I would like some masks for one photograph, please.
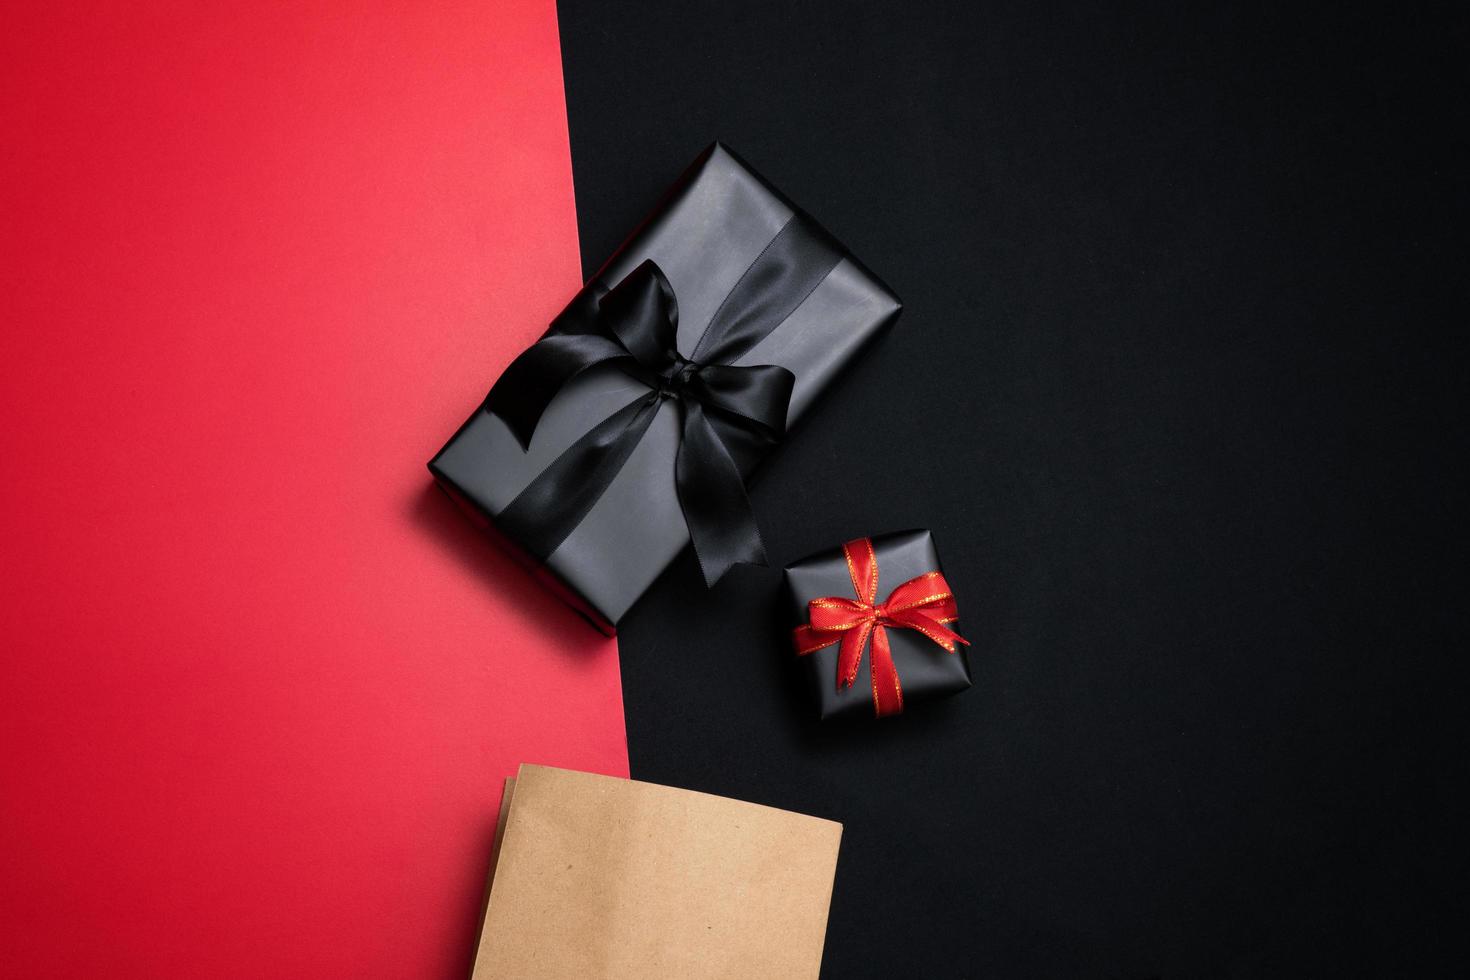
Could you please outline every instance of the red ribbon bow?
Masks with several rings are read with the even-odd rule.
[[[903,703],[900,680],[892,660],[886,628],[915,629],[952,654],[957,644],[969,642],[945,625],[958,619],[957,604],[941,572],[934,571],[915,577],[895,588],[884,603],[876,604],[878,568],[872,541],[866,537],[847,542],[843,548],[857,599],[838,596],[815,598],[808,603],[809,623],[797,627],[794,632],[796,651],[801,656],[840,642],[837,683],[840,689],[852,686],[857,676],[864,648],[871,634],[871,672],[875,713],[880,717],[901,712]]]

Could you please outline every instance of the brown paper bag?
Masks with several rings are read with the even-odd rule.
[[[758,805],[636,781],[528,765],[507,786],[485,917],[474,974],[475,980],[555,980],[605,978],[636,980],[721,978],[798,980],[818,976],[841,829],[841,824]]]

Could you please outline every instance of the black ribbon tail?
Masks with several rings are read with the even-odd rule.
[[[642,395],[602,421],[566,449],[494,518],[496,524],[538,559],[545,561],[582,521],[613,481],[653,421],[661,399],[656,395]]]
[[[740,472],[697,400],[686,400],[683,405],[684,415],[683,435],[676,458],[676,484],[679,500],[699,564],[707,585],[711,587],[736,563],[767,565],[766,554]]]

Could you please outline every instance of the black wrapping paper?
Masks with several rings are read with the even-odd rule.
[[[895,666],[901,681],[905,711],[921,702],[951,695],[972,686],[965,645],[950,653],[923,635],[908,629],[888,629],[887,634]],[[865,650],[855,682],[848,688],[838,688],[838,645],[834,645],[800,656],[804,676],[822,720],[843,716],[873,717],[874,712],[869,651]],[[809,600],[827,596],[853,597],[854,589],[843,550],[840,545],[787,565],[784,576],[785,601],[794,626],[807,622]],[[897,586],[923,573],[942,570],[932,535],[928,530],[909,530],[872,537],[879,573],[877,598],[882,601]],[[959,622],[947,624],[956,633],[964,634]],[[964,610],[964,595],[956,595],[962,617]]]
[[[706,150],[670,190],[664,201],[568,306],[568,312],[585,308],[593,296],[615,285],[647,259],[657,263],[678,297],[678,351],[688,356],[734,285],[798,211],[796,207],[718,142]],[[662,407],[605,492],[553,552],[538,560],[509,534],[494,533],[598,627],[612,633],[619,619],[690,541],[674,482],[674,462],[680,439],[679,411],[672,405]],[[523,448],[502,419],[480,407],[428,465],[436,480],[482,525],[494,531],[498,514],[572,443],[648,388],[617,366],[594,366],[565,385],[542,414],[528,447]],[[897,318],[902,305],[887,287],[844,251],[844,257],[776,329],[732,363],[743,365],[774,364],[788,369],[796,376],[786,419],[791,426],[871,340]]]

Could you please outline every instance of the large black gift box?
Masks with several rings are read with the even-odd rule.
[[[510,381],[517,364],[428,466],[440,485],[480,523],[521,557],[599,628],[610,633],[627,610],[691,541],[687,512],[703,514],[705,537],[729,555],[747,546],[722,539],[719,515],[745,505],[740,485],[779,437],[716,407],[695,406],[724,441],[713,447],[706,437],[694,454],[735,479],[691,478],[675,488],[681,442],[691,442],[688,405],[671,390],[707,359],[722,367],[778,366],[790,399],[765,397],[790,427],[875,336],[896,319],[902,306],[892,292],[808,217],[718,142],[703,152],[643,224],[569,304],[538,345],[517,361],[542,359]],[[594,323],[613,304],[621,310],[656,304],[676,323],[677,351],[652,352],[674,366],[663,381],[627,359],[599,363],[565,379],[513,429],[522,391],[541,389],[524,381],[554,368],[567,336],[619,333]],[[609,427],[642,433],[609,451],[600,435]],[[720,576],[696,546],[707,579]],[[812,266],[812,253],[831,258]]]
[[[904,707],[954,694],[972,686],[965,644],[956,642],[951,653],[932,638],[911,628],[886,628],[885,632],[894,668],[901,683],[901,699]],[[839,648],[835,643],[800,655],[801,670],[822,720],[843,716],[872,717],[875,713],[875,689],[872,678],[872,639],[867,640],[855,680],[849,687],[838,684]],[[825,597],[855,598],[855,570],[845,547],[835,547],[796,561],[785,568],[785,601],[801,646],[802,627],[809,623],[811,601]],[[933,537],[927,529],[889,533],[851,543],[869,545],[877,569],[875,594],[877,603],[886,602],[900,585],[941,570]],[[948,586],[941,577],[942,586],[912,590],[915,596],[928,596]],[[949,620],[944,626],[958,635],[958,623]]]

